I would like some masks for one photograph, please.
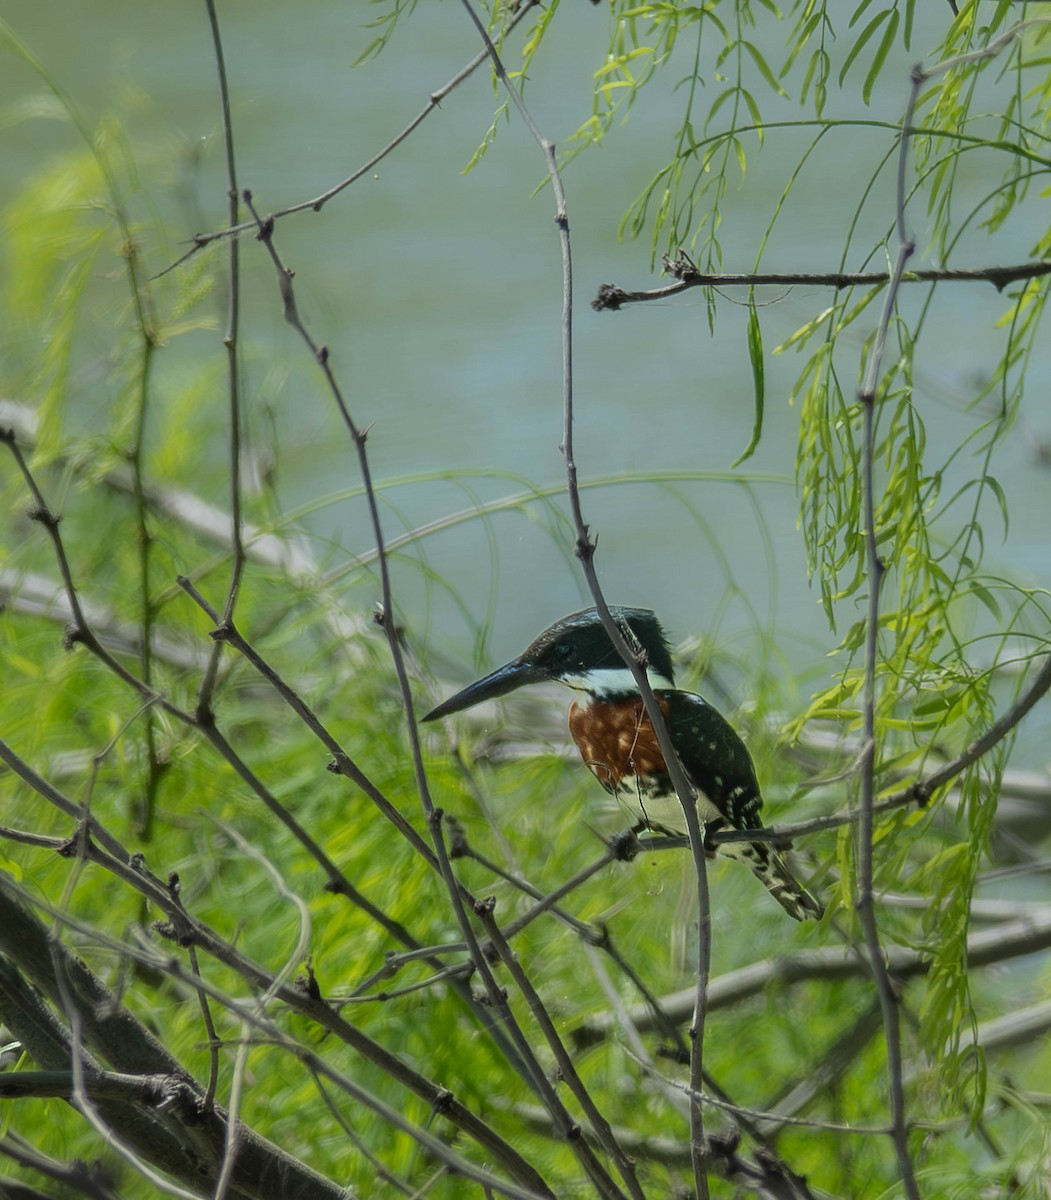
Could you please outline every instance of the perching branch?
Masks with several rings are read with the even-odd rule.
[[[691,1037],[691,1142],[693,1149],[693,1171],[697,1200],[706,1200],[709,1195],[705,1163],[707,1158],[702,1107],[696,1097],[703,1081],[703,1053],[706,991],[711,959],[711,921],[705,853],[695,797],[670,736],[667,724],[635,648],[610,612],[594,564],[596,543],[583,516],[574,447],[573,274],[570,232],[566,199],[555,146],[542,134],[518,91],[513,85],[494,46],[470,0],[462,2],[490,56],[495,71],[544,158],[552,188],[562,262],[562,289],[563,453],[567,475],[568,497],[577,539],[576,554],[605,629],[616,650],[633,676],[656,737],[674,789],[683,809],[695,869],[698,910],[696,1005]]]
[[[625,305],[665,300],[697,287],[731,288],[770,285],[787,286],[824,286],[839,290],[855,286],[874,287],[890,283],[895,273],[886,271],[858,272],[803,272],[707,273],[700,271],[681,248],[674,260],[666,255],[663,261],[664,271],[679,281],[665,287],[639,291],[627,290],[613,284],[601,284],[590,306],[597,311],[618,311]],[[1011,283],[1038,278],[1051,274],[1051,261],[1042,260],[1015,265],[972,268],[919,269],[903,271],[897,286],[918,282],[988,282],[1000,292]]]
[[[1013,731],[1020,722],[1051,689],[1051,655],[1048,655],[1028,688],[1003,716],[958,755],[920,779],[872,804],[872,814],[880,814],[914,804],[927,805],[933,796],[985,755]],[[862,810],[858,808],[801,822],[752,831],[745,835],[737,831],[720,831],[712,835],[711,841],[715,844],[745,840],[758,840],[788,845],[795,839],[817,832],[841,827],[861,821]],[[671,844],[677,844],[678,839],[668,839]]]

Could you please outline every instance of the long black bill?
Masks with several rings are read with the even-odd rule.
[[[479,680],[471,684],[442,703],[422,718],[423,721],[432,721],[510,692],[524,685],[545,680],[548,676],[529,663],[516,660],[505,665]]]

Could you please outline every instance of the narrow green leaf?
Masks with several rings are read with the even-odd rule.
[[[792,334],[783,342],[774,349],[773,354],[780,354],[809,337],[818,327],[824,323],[834,310],[834,306],[829,306],[823,310]]]
[[[882,23],[891,16],[891,10],[885,9],[878,14],[864,29],[846,57],[839,75],[839,82],[842,87],[851,66]]]
[[[741,176],[745,176],[747,165],[747,158],[743,143],[735,136],[732,140],[732,144],[735,151]]]
[[[1006,541],[1009,530],[1009,513],[1007,499],[1001,484],[994,476],[986,474],[981,481],[994,493],[1002,515],[1004,526],[1004,537]]]
[[[774,91],[779,95],[787,98],[787,94],[777,81],[770,67],[766,62],[758,48],[750,42],[745,41],[742,44],[752,59],[763,78]]]
[[[741,455],[733,462],[732,467],[736,468],[753,454],[761,438],[765,403],[765,377],[762,336],[756,307],[753,302],[750,309],[747,333],[748,351],[752,369],[755,401],[753,430],[750,441]]]
[[[1003,621],[1003,611],[995,596],[983,585],[973,580],[970,584],[970,591],[987,609],[997,621]]]
[[[507,118],[508,106],[505,101],[495,113],[493,120],[482,141],[473,154],[471,158],[462,170],[461,174],[467,174],[474,168],[484,155],[496,137],[498,125],[501,117]]]
[[[875,56],[866,77],[862,93],[864,102],[867,106],[870,101],[872,91],[881,69],[894,43],[899,22],[899,14],[896,9],[892,14],[882,37]]]
[[[762,115],[754,98],[748,90],[742,88],[741,93],[750,112],[760,145],[764,143],[764,135]],[[743,175],[744,169],[742,164],[742,173]]]
[[[713,101],[706,116],[704,126],[706,131],[711,125],[718,111],[726,101],[732,98],[736,95],[736,89],[732,88],[727,88],[716,97]]]
[[[873,0],[863,0],[852,15],[849,22],[848,27],[853,28],[857,23],[871,4]]]

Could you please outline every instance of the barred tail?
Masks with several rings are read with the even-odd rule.
[[[755,844],[749,847],[753,852],[746,859],[754,872],[771,894],[792,918],[799,921],[810,919],[820,920],[824,914],[823,906],[794,876],[781,856],[765,845]]]

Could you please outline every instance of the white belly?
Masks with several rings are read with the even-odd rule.
[[[652,829],[674,835],[686,835],[687,829],[681,801],[674,792],[649,793],[644,789],[639,787],[637,777],[625,777],[617,793],[618,798],[633,815]],[[703,793],[697,793],[698,818],[702,826],[717,820],[725,820],[720,812]]]

